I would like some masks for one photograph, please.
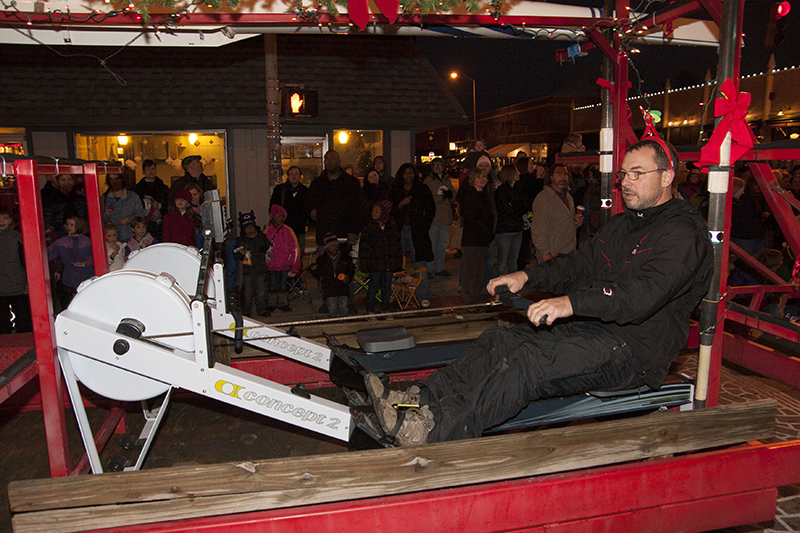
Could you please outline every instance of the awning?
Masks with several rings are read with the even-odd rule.
[[[492,148],[487,150],[491,157],[507,157],[510,153],[515,152],[522,149],[527,152],[529,151],[529,143],[513,143],[511,144],[504,144],[498,145]]]

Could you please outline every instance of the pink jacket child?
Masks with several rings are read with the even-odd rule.
[[[297,239],[292,229],[283,223],[287,214],[286,210],[280,205],[274,204],[270,209],[270,223],[265,231],[267,239],[273,244],[267,255],[267,271],[290,271],[295,275],[301,271],[301,255]]]

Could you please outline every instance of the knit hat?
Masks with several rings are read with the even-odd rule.
[[[338,245],[338,237],[333,233],[329,232],[324,236],[323,241],[324,246],[326,247],[330,244],[335,243]]]
[[[178,199],[179,198],[184,200],[191,204],[192,200],[192,195],[190,191],[186,189],[180,189],[175,192],[174,199]]]
[[[256,221],[253,209],[248,213],[239,213],[238,218],[239,223],[242,229],[243,229],[249,226],[256,226]]]
[[[376,205],[380,206],[381,210],[381,214],[378,221],[382,224],[386,224],[389,220],[392,208],[392,204],[389,200],[384,200],[376,203]]]
[[[280,214],[286,217],[287,213],[286,209],[281,206],[277,204],[273,204],[270,209],[269,214],[271,219]]]
[[[486,155],[482,155],[476,162],[476,168],[483,162],[485,161],[487,163],[491,166],[491,161]]]
[[[181,162],[182,167],[185,171],[186,170],[189,164],[193,161],[198,160],[196,161],[200,161],[202,160],[202,156],[198,155],[191,155],[183,158]]]

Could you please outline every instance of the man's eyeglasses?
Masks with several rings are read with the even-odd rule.
[[[668,169],[657,168],[652,170],[644,171],[635,171],[637,170],[630,171],[618,170],[614,175],[618,181],[622,181],[626,176],[632,181],[636,181],[640,179],[641,175],[660,171],[662,172],[668,170]]]

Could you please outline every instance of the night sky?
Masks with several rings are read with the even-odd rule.
[[[452,70],[459,70],[476,80],[477,113],[553,94],[597,97],[599,102],[599,87],[594,83],[600,75],[601,53],[595,49],[573,63],[559,64],[555,59],[556,50],[566,48],[570,41],[551,41],[527,38],[511,39],[420,37],[416,41],[429,60],[449,85],[469,116],[472,112],[472,85],[468,79],[451,80],[447,77]],[[674,88],[703,82],[707,70],[715,79],[718,56],[717,48],[656,45],[642,45],[640,54],[633,55],[633,64],[641,74],[643,91],[650,92],[662,90],[668,77]],[[797,36],[800,29],[800,0],[793,0],[792,10],[787,17],[786,41],[777,48],[765,49],[764,45],[769,3],[765,0],[746,0],[744,24],[745,44],[742,54],[741,75],[763,72],[766,68],[770,53],[775,53],[777,68],[800,65],[800,40]],[[600,7],[603,0],[570,0],[551,3]],[[637,94],[637,79],[634,70],[630,69],[630,78],[633,85],[632,96]],[[699,11],[693,17],[701,18]]]

